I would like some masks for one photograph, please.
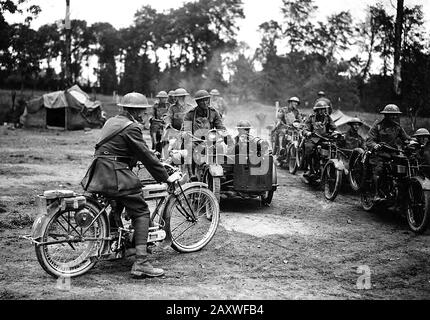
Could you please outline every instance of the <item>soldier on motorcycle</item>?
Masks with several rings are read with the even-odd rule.
[[[175,90],[174,96],[176,100],[175,104],[171,105],[168,110],[165,120],[166,124],[166,128],[172,127],[177,130],[181,130],[183,123],[185,115],[192,109],[192,106],[185,101],[185,97],[190,95],[186,90],[182,88],[177,88],[179,89]]]
[[[363,137],[358,132],[360,128],[363,124],[361,120],[358,118],[353,118],[347,122],[350,127],[345,136],[345,148],[348,149],[353,150],[357,148],[361,148],[364,149],[365,147],[365,141]]]
[[[327,98],[325,92],[323,91],[319,91],[318,93],[318,97],[316,101],[314,102],[316,103],[320,101],[324,101],[328,106],[327,111],[329,115],[331,115],[333,110],[332,108],[332,104],[331,100]]]
[[[157,151],[161,153],[161,140],[163,132],[164,124],[164,120],[170,105],[167,101],[169,95],[164,91],[160,91],[156,96],[159,100],[154,104],[153,109],[153,115],[150,119],[150,132],[152,143],[152,149]]]
[[[324,101],[318,101],[313,108],[314,114],[310,115],[310,116],[305,123],[304,134],[306,138],[305,145],[305,165],[306,171],[303,176],[306,178],[311,178],[315,176],[316,170],[318,168],[314,168],[314,163],[313,159],[317,158],[316,149],[317,145],[319,144],[321,139],[316,136],[312,137],[313,133],[323,136],[327,136],[337,130],[337,128],[334,122],[331,118],[327,113],[328,104]]]
[[[151,265],[147,257],[147,244],[150,215],[149,209],[142,192],[142,185],[139,179],[131,170],[138,161],[142,162],[151,175],[159,182],[170,182],[168,174],[156,156],[148,148],[143,138],[142,130],[138,122],[148,105],[145,95],[133,92],[124,96],[118,106],[122,107],[123,111],[115,117],[108,119],[101,131],[101,135],[95,148],[94,160],[81,184],[86,191],[104,195],[116,202],[121,211],[125,208],[127,215],[131,218],[133,227],[136,253],[136,259],[131,271],[132,276],[140,277],[144,276],[153,277],[163,276],[164,271]]]
[[[207,131],[214,129],[220,130],[227,137],[226,128],[223,123],[222,117],[217,110],[210,106],[210,94],[205,90],[198,90],[195,95],[195,99],[197,106],[186,114],[184,119],[183,130],[184,133],[190,133],[193,135],[197,135],[197,138],[202,139],[206,139]],[[193,160],[191,167],[187,166],[190,172],[193,179],[195,176],[195,164]]]
[[[274,144],[274,154],[280,156],[279,151],[289,142],[284,140],[285,132],[285,127],[291,126],[293,122],[297,121],[298,122],[302,122],[302,118],[300,112],[298,108],[300,104],[300,99],[296,97],[291,97],[288,101],[287,106],[278,110],[277,117],[277,121],[274,129],[272,133],[273,138],[275,143]]]
[[[210,101],[210,106],[215,109],[220,113],[221,117],[225,117],[227,113],[227,106],[224,100],[221,96],[219,91],[217,89],[213,89],[210,93],[211,98]]]
[[[418,157],[420,164],[425,166],[423,171],[425,172],[426,176],[430,177],[430,133],[427,129],[423,128],[421,128],[417,130],[413,136],[417,141],[419,150],[418,153]]]
[[[175,92],[176,91],[173,90],[169,91],[168,95],[168,99],[167,101],[170,105],[174,105],[176,102],[176,97],[174,96]]]
[[[388,104],[381,113],[384,115],[383,119],[376,122],[369,131],[369,135],[366,142],[367,147],[371,150],[377,151],[372,156],[369,161],[373,168],[373,179],[375,196],[374,200],[377,201],[382,200],[385,198],[379,194],[379,183],[381,180],[383,172],[384,162],[392,156],[392,152],[385,150],[381,150],[383,143],[393,148],[397,148],[399,139],[402,143],[407,143],[410,139],[400,124],[400,114],[402,114],[397,106],[393,104]]]

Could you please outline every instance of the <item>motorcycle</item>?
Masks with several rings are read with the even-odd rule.
[[[303,124],[298,122],[294,122],[287,134],[287,138],[289,142],[286,149],[287,149],[286,163],[288,164],[289,173],[295,175],[297,171],[303,167],[304,157],[304,144],[305,140],[303,134],[302,135]]]
[[[369,150],[363,154],[360,158],[363,170],[362,174],[363,178],[361,182],[361,205],[365,211],[372,211],[379,206],[383,206],[387,208],[394,207],[400,214],[405,215],[410,229],[417,234],[421,234],[427,229],[429,220],[430,200],[430,180],[425,175],[423,171],[424,166],[419,163],[416,153],[409,146],[403,150],[397,149],[385,144],[381,144],[381,150],[389,152],[394,155],[386,158],[384,162],[383,173],[380,183],[378,183],[379,190],[377,191],[383,196],[383,200],[376,202],[374,196],[374,186],[369,163],[369,158],[375,151]]]
[[[274,165],[273,156],[268,145],[264,140],[250,136],[249,138],[255,142],[257,155],[260,159],[260,163],[251,163],[249,149],[246,154],[241,154],[236,152],[236,146],[229,150],[228,144],[225,143],[225,137],[216,130],[209,131],[206,141],[195,138],[193,139],[203,143],[205,151],[199,165],[195,166],[198,180],[207,184],[209,188],[216,196],[219,201],[223,198],[241,197],[246,199],[251,198],[260,198],[262,205],[269,206],[273,198],[274,193],[277,188],[277,179],[276,166]],[[266,168],[262,164],[267,164]]]
[[[72,191],[63,190],[47,191],[37,197],[38,215],[35,220],[30,234],[23,237],[34,244],[37,258],[43,269],[53,277],[77,277],[89,271],[99,260],[125,259],[127,249],[132,248],[134,231],[125,211],[116,210],[116,201],[98,194],[78,195]],[[187,253],[199,251],[207,245],[213,238],[217,229],[220,216],[219,205],[215,197],[206,185],[198,182],[183,184],[183,175],[178,169],[164,162],[164,166],[170,175],[175,175],[175,182],[169,187],[165,184],[152,183],[144,185],[143,192],[145,200],[154,205],[156,209],[151,212],[148,240],[148,245],[152,248],[164,242],[178,252]]]

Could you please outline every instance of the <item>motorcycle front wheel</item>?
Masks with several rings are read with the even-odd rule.
[[[324,169],[323,175],[324,195],[326,199],[330,201],[334,201],[338,194],[340,190],[342,182],[343,173],[342,171],[337,169],[333,163],[328,163]]]
[[[216,232],[219,223],[220,215],[219,203],[213,193],[205,187],[196,186],[185,190],[183,194],[178,195],[178,197],[168,202],[165,211],[167,215],[166,220],[166,231],[172,240],[172,248],[177,251],[183,253],[189,253],[198,251],[205,247],[212,239]],[[195,219],[190,218],[192,215]]]
[[[421,185],[418,181],[414,181],[409,185],[408,192],[409,196],[409,200],[407,208],[407,221],[410,229],[417,234],[421,234],[425,232],[428,226],[429,219],[430,201],[430,192],[423,190]]]
[[[105,239],[109,233],[108,226],[108,222],[102,214],[96,219],[92,225],[84,229],[77,224],[75,217],[76,212],[71,211],[65,212],[60,211],[53,216],[47,224],[42,236],[39,240],[40,243],[51,243],[47,244],[35,245],[36,256],[43,269],[49,274],[54,277],[77,277],[89,271],[96,264],[98,251],[105,247]],[[93,204],[87,202],[86,208],[94,220],[99,211]]]
[[[299,167],[298,151],[295,145],[293,144],[291,144],[291,145],[288,152],[288,163],[289,173],[295,175]]]

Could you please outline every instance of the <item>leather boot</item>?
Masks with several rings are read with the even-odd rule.
[[[154,268],[150,263],[147,257],[147,252],[146,254],[147,246],[145,245],[136,246],[136,260],[132,267],[131,271],[131,275],[138,278],[147,277],[159,277],[164,275],[164,270],[159,268]]]

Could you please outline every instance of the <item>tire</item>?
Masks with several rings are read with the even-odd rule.
[[[270,206],[271,203],[273,198],[274,192],[274,190],[269,190],[271,191],[267,191],[262,195],[261,196],[261,204],[264,206]]]
[[[334,163],[330,162],[325,166],[322,177],[322,181],[324,189],[324,195],[326,199],[330,201],[334,201],[338,194],[340,190],[342,182],[343,175],[343,171],[339,170],[335,167]]]
[[[183,196],[182,194],[168,202],[165,209],[165,217],[166,225],[165,229],[172,241],[172,248],[181,253],[189,253],[198,251],[205,247],[213,238],[216,232],[220,218],[220,213],[219,204],[213,193],[208,188],[196,186],[185,190]],[[189,208],[184,198],[185,195],[189,202],[197,219],[196,223],[186,219],[179,211],[182,210],[179,200],[184,208]],[[209,212],[212,219],[206,218]]]
[[[370,191],[368,191],[362,190],[360,198],[361,205],[364,210],[368,212],[374,211],[374,210],[376,207],[376,203],[374,200],[374,194]]]
[[[295,175],[299,167],[298,158],[298,151],[294,144],[291,144],[288,151],[288,165],[289,173]]]
[[[355,191],[359,191],[361,186],[361,181],[363,173],[363,169],[362,158],[365,152],[361,149],[355,149],[352,154],[351,157],[349,164],[349,169],[348,178],[349,184],[352,190]]]
[[[220,203],[221,197],[221,181],[220,177],[212,177],[210,173],[209,172],[206,174],[205,183],[208,184],[210,190],[212,191],[216,198],[218,202],[219,203]]]
[[[98,248],[104,248],[106,244],[104,240],[100,240],[98,247],[96,241],[81,242],[73,244],[74,250],[71,246],[62,244],[46,245],[35,245],[36,256],[43,269],[49,274],[54,277],[76,277],[84,274],[90,270],[96,263],[98,259],[93,256],[97,252]],[[66,233],[60,225],[60,217],[64,228],[68,226],[67,221],[78,230],[74,217],[74,212],[57,212],[47,224],[42,236],[39,242],[45,242],[56,238],[49,237],[51,230],[55,231],[58,239],[58,232],[61,231],[66,235]],[[85,234],[93,237],[106,238],[109,233],[109,224],[104,215],[100,215],[91,228],[93,232]],[[94,204],[87,203],[85,208],[89,210],[94,218],[98,214],[99,210]],[[60,261],[56,257],[60,250],[65,250],[64,254],[67,258]],[[81,255],[71,254],[77,251],[78,246],[84,247]],[[76,234],[71,227],[71,235]],[[54,247],[52,251],[49,248]]]
[[[421,184],[417,181],[413,181],[409,186],[408,190],[409,198],[407,209],[407,221],[410,229],[417,234],[421,234],[425,232],[428,226],[429,219],[430,201],[430,192],[423,190]]]

